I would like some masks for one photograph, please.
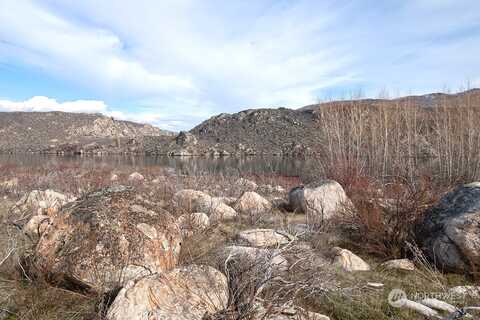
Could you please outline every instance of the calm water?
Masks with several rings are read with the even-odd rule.
[[[64,165],[70,166],[78,166],[86,168],[118,167],[123,169],[138,170],[151,167],[165,167],[180,173],[187,174],[210,173],[219,173],[230,174],[234,173],[269,174],[291,176],[298,176],[304,171],[315,165],[315,160],[298,159],[277,157],[247,157],[239,158],[233,157],[217,158],[195,157],[173,157],[159,156],[161,157],[145,156],[56,156],[29,154],[23,155],[0,155],[0,165],[12,164],[27,167],[44,167]]]

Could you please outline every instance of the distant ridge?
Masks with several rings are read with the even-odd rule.
[[[111,153],[134,152],[139,151],[131,149],[132,140],[139,140],[146,136],[161,136],[173,134],[150,125],[140,124],[128,121],[121,121],[99,114],[56,112],[0,112],[0,152],[5,153],[37,152],[50,153]]]

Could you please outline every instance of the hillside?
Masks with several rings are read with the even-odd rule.
[[[91,114],[56,112],[0,112],[0,153],[29,152],[58,153],[102,152],[109,153],[137,152],[138,147],[134,146],[145,136],[161,136],[170,134],[153,126],[118,120],[98,114]]]
[[[378,113],[379,108],[414,108],[418,109],[417,117],[424,119],[426,114],[434,110],[440,110],[444,107],[454,108],[463,106],[474,107],[480,106],[480,89],[475,89],[455,94],[448,94],[436,93],[419,96],[411,96],[394,99],[371,99],[336,101],[311,105],[295,110],[282,108],[274,109],[252,109],[233,114],[221,114],[205,121],[191,130],[190,133],[196,136],[203,152],[218,151],[227,153],[300,155],[323,152],[325,148],[326,127],[331,125],[333,119],[329,119],[335,112],[344,122],[348,120],[348,114],[354,107],[365,112]],[[338,126],[344,126],[341,122]]]
[[[337,141],[337,150],[353,141],[355,133],[347,130],[357,130],[353,122],[364,121],[368,130],[378,128],[378,122],[387,119],[410,128],[404,111],[414,110],[409,119],[417,127],[413,137],[398,136],[397,140],[408,139],[411,144],[423,154],[432,154],[432,148],[435,126],[438,120],[447,114],[446,109],[469,107],[468,121],[480,121],[476,111],[480,105],[480,88],[454,94],[436,93],[418,96],[410,96],[393,99],[368,99],[335,101],[306,106],[296,110],[284,108],[272,109],[251,109],[232,114],[223,113],[206,120],[188,132],[184,132],[175,137],[170,133],[151,126],[124,121],[119,121],[97,114],[80,114],[57,112],[33,113],[24,112],[0,113],[0,152],[85,153],[127,153],[182,156],[197,155],[277,155],[300,156],[315,154],[332,154],[332,140],[343,138],[350,141]],[[399,132],[407,132],[391,123],[388,125]],[[360,129],[364,135],[366,129]],[[355,152],[360,152],[357,145]]]

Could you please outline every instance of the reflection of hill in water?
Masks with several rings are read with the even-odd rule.
[[[278,174],[290,176],[298,176],[305,170],[312,167],[315,161],[314,159],[308,159],[273,157],[243,157],[239,158],[235,157],[214,158],[200,157],[168,157],[164,156],[154,157],[130,156],[53,156],[34,154],[17,154],[15,155],[0,155],[0,165],[13,165],[25,167],[37,167],[41,166],[45,168],[63,166],[76,166],[84,168],[91,168],[114,167],[127,170],[139,170],[157,167],[166,167],[178,173],[190,175],[204,173],[245,174],[243,173],[258,174]]]

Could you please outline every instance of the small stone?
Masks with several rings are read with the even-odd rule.
[[[349,272],[362,271],[370,271],[370,266],[362,259],[348,250],[337,247],[333,247],[332,252],[334,255],[334,265],[341,267],[345,271]]]
[[[413,271],[415,270],[415,266],[413,262],[408,259],[393,259],[395,260],[390,260],[385,262],[380,265],[380,267],[386,270],[396,270],[409,271]]]

